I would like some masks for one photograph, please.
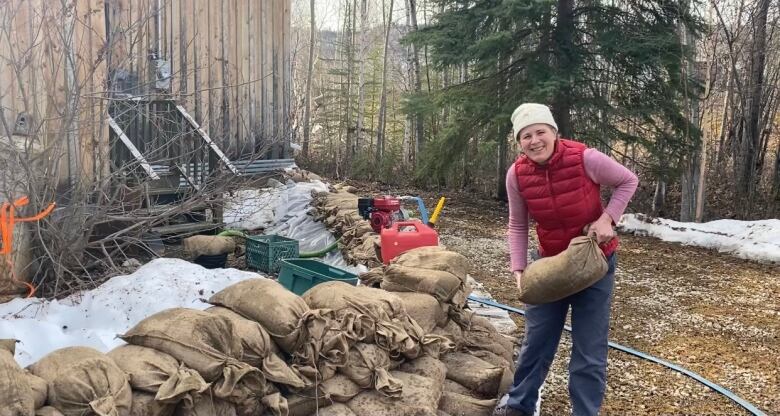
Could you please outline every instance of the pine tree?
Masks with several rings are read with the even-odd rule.
[[[685,78],[683,67],[692,52],[680,42],[680,27],[695,37],[703,33],[703,23],[689,11],[698,2],[689,0],[625,0],[621,1],[549,0],[434,0],[442,8],[434,23],[409,35],[406,40],[430,47],[431,64],[440,70],[467,63],[471,72],[469,81],[423,97],[432,106],[448,104],[453,110],[448,122],[426,149],[420,176],[446,177],[461,166],[456,160],[465,151],[470,137],[484,135],[495,141],[504,140],[511,127],[509,117],[513,109],[522,102],[539,102],[551,105],[562,133],[607,149],[615,142],[639,143],[654,155],[654,166],[669,158],[669,151],[679,155],[694,145],[697,135],[684,133],[697,130],[686,117],[684,94],[687,86],[689,94],[694,81]]]

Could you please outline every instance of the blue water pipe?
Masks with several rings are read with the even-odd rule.
[[[405,196],[400,199],[407,200],[413,200],[417,202],[420,218],[423,224],[428,224],[429,220],[429,215],[426,207],[423,200],[419,197]]]
[[[692,371],[688,370],[670,362],[613,342],[609,342],[609,347],[661,365],[690,377],[717,392],[725,396],[756,416],[766,416],[766,414],[752,404],[741,398],[728,389],[717,384]],[[525,311],[521,309],[498,303],[489,299],[477,297],[470,295],[468,299],[475,302],[494,307],[510,312],[516,313],[525,316]],[[571,332],[571,327],[568,325],[564,326],[565,331]]]

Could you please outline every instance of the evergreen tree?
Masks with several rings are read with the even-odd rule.
[[[426,149],[420,176],[445,178],[461,166],[456,162],[467,151],[470,136],[486,136],[500,142],[511,129],[509,117],[515,106],[528,101],[550,104],[562,134],[608,149],[616,142],[639,143],[654,155],[653,167],[669,159],[669,152],[679,154],[693,146],[699,135],[684,134],[696,129],[686,117],[684,93],[690,94],[693,83],[684,70],[692,51],[680,41],[681,31],[686,29],[690,35],[698,36],[705,30],[702,22],[690,11],[698,0],[625,0],[619,1],[575,0],[434,0],[442,9],[432,24],[409,35],[407,41],[430,47],[430,64],[441,70],[466,64],[471,72],[469,81],[416,99],[426,101],[430,107],[450,106],[454,111],[448,122]]]

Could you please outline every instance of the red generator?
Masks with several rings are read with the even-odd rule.
[[[427,246],[439,246],[438,233],[431,227],[419,221],[403,221],[394,223],[388,228],[381,229],[380,235],[381,247],[381,256],[384,264],[389,264],[389,262],[400,254],[404,252],[415,248]]]

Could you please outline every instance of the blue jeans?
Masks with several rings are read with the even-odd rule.
[[[569,391],[574,415],[582,416],[598,415],[605,394],[610,308],[614,283],[614,274],[617,260],[615,253],[608,258],[609,269],[606,275],[589,288],[556,302],[537,305],[528,305],[525,318],[525,336],[523,340],[512,387],[508,394],[508,406],[533,415],[539,400],[540,391],[554,358],[568,311],[570,305],[572,312],[572,348],[569,366]]]

